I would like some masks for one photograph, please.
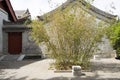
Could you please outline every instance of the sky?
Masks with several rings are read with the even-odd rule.
[[[41,15],[50,11],[54,9],[59,6],[66,1],[68,0],[10,0],[14,10],[24,10],[29,9],[30,12],[33,19],[37,16],[40,15]],[[120,0],[94,0],[94,2],[92,4],[96,7],[102,10],[112,14],[117,15],[120,17]]]

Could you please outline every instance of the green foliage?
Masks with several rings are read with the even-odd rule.
[[[49,38],[49,36],[47,34],[46,30],[43,25],[43,23],[35,20],[33,22],[32,20],[31,27],[32,25],[32,29],[31,36],[34,38],[32,39],[36,41],[36,43],[40,44],[38,43],[44,42],[48,42]]]
[[[111,41],[111,43],[114,49],[117,50],[117,54],[120,55],[120,22],[116,23],[113,25],[109,27],[108,35]]]
[[[83,66],[81,67],[85,69],[88,68],[90,59],[94,52],[97,48],[96,47],[97,42],[100,40],[100,36],[102,35],[102,32],[101,32],[103,29],[99,27],[96,26],[96,22],[94,18],[95,17],[88,16],[82,11],[80,11],[76,16],[75,13],[77,12],[75,12],[72,14],[65,12],[67,13],[62,13],[56,14],[53,16],[53,20],[50,24],[49,37],[50,35],[51,39],[50,44],[52,44],[51,51],[52,49],[52,53],[51,56],[56,60],[55,65],[57,69],[67,69],[71,68],[72,65],[78,65]]]

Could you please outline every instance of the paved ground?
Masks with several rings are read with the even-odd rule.
[[[84,75],[79,77],[75,77],[71,74],[73,73],[54,73],[54,70],[49,70],[49,64],[54,60],[49,59],[45,59],[43,60],[32,60],[16,61],[0,61],[0,80],[120,80],[120,72],[118,71],[104,70],[100,69],[100,71],[98,67],[99,66],[93,67],[93,71],[91,72],[84,72],[83,71]],[[107,64],[105,63],[112,64],[110,63],[118,64],[119,66],[120,62],[120,61],[113,59],[103,59],[99,60],[92,60],[93,64],[99,63],[97,64],[100,66],[99,64]],[[106,66],[101,66],[104,67]],[[113,67],[115,67],[114,65]],[[94,70],[95,69],[97,70]]]

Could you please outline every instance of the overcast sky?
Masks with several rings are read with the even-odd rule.
[[[48,12],[56,8],[56,6],[58,6],[65,2],[66,1],[68,0],[10,0],[12,5],[15,11],[16,10],[26,10],[28,8],[32,16],[33,19],[35,16],[40,15],[44,13]],[[96,0],[93,2],[93,6],[94,5],[98,8],[102,10],[110,13],[115,15],[119,15],[120,17],[120,0]]]

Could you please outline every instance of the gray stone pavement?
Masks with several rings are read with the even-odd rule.
[[[112,58],[108,59],[94,60],[91,60],[91,61],[93,65],[91,66],[98,65],[99,65],[99,66],[92,67],[92,71],[86,72],[82,72],[84,75],[76,77],[74,76],[73,75],[71,72],[67,73],[54,73],[54,70],[50,70],[49,68],[49,64],[53,62],[53,60],[51,59],[35,60],[31,60],[15,61],[0,61],[0,80],[120,80],[120,70],[118,71],[114,71],[114,70],[112,71],[108,69],[109,70],[104,69],[105,68],[103,67],[109,68],[108,66],[112,66],[110,65],[106,66],[106,65],[101,67],[103,68],[103,69],[99,69],[100,64],[102,65],[107,64],[112,64],[113,67],[115,68],[116,66],[117,65],[117,68],[119,68],[120,61],[118,60],[116,60]],[[115,63],[116,65],[114,66],[113,66]]]

